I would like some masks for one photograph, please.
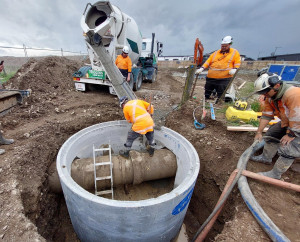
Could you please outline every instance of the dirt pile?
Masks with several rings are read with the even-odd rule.
[[[7,241],[31,241],[35,240],[44,241],[78,241],[71,224],[63,196],[55,194],[49,191],[47,182],[48,168],[55,160],[58,151],[62,144],[74,133],[88,126],[101,122],[123,119],[123,114],[119,107],[117,98],[109,94],[107,89],[83,93],[76,91],[72,79],[72,73],[81,66],[81,62],[59,57],[50,57],[38,61],[32,60],[25,64],[6,85],[7,88],[20,89],[32,89],[32,95],[24,100],[24,104],[14,108],[7,114],[1,118],[1,128],[4,132],[4,137],[15,139],[15,144],[0,147],[6,149],[6,153],[0,157],[0,238]],[[193,123],[193,109],[202,104],[203,86],[205,82],[199,81],[195,89],[194,98],[189,101],[180,109],[176,111],[172,111],[173,106],[180,103],[185,77],[172,75],[179,70],[160,69],[156,83],[143,83],[141,90],[135,93],[141,99],[153,97],[152,101],[158,117],[166,121],[165,125],[181,134],[193,144],[199,155],[201,164],[201,168],[185,221],[190,238],[208,216],[215,205],[223,189],[230,174],[236,167],[239,157],[252,142],[254,136],[250,133],[227,132],[222,107],[216,110],[217,121],[212,121],[208,115],[203,121],[206,125],[205,130],[195,130]],[[254,219],[239,195],[239,191],[235,188],[207,240],[224,241],[256,240],[260,241],[269,239]],[[278,227],[293,241],[299,241],[300,235],[298,228],[298,223],[300,211],[300,199],[298,194],[263,184],[251,181],[251,188],[258,201]],[[272,169],[267,165],[249,162],[248,169],[256,172]],[[285,180],[295,183],[300,184],[299,174],[289,170],[284,176]],[[244,81],[254,81],[241,72],[238,85]]]

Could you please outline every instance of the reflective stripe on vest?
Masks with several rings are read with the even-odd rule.
[[[133,107],[132,114],[133,122],[135,123],[138,119],[149,116],[151,115],[145,110],[145,108],[138,105],[137,104],[137,100],[136,100],[132,103],[126,103],[126,106],[131,106]],[[136,109],[136,108],[140,108],[142,110],[147,112],[137,117],[135,117]]]
[[[147,131],[148,130],[153,129],[153,126],[151,126],[147,128],[142,130],[136,131],[135,132],[139,133],[143,133]]]

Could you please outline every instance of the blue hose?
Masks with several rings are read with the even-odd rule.
[[[257,221],[272,240],[273,241],[278,241],[283,242],[290,241],[280,230],[267,215],[261,207],[257,202],[252,193],[248,184],[246,176],[241,176],[238,181],[238,186],[241,194],[246,204],[253,215]],[[245,170],[246,168],[249,157],[253,154],[258,150],[264,146],[264,142],[260,142],[253,148],[248,148],[241,156],[236,168]]]

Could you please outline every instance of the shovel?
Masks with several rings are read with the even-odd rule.
[[[194,124],[195,128],[199,130],[202,130],[206,127],[205,124],[201,123],[199,123],[195,117],[195,113],[196,109],[201,108],[201,106],[199,106],[195,108],[193,112]]]

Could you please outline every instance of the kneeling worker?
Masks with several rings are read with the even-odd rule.
[[[125,118],[129,123],[132,123],[132,128],[129,130],[126,142],[124,145],[126,150],[120,150],[120,155],[125,158],[129,158],[129,152],[135,139],[141,136],[141,135],[145,135],[148,141],[149,145],[147,149],[150,156],[153,156],[155,143],[154,140],[154,122],[151,116],[154,111],[153,105],[149,103],[142,100],[130,100],[130,102],[126,96],[120,98],[119,103],[120,101],[120,107],[122,107]]]
[[[265,136],[270,136],[280,140],[280,143],[270,139],[266,139],[262,155],[257,156],[251,156],[251,160],[268,164],[272,164],[272,159],[278,151],[279,156],[272,170],[268,172],[262,172],[261,174],[276,179],[280,179],[282,174],[287,171],[294,161],[294,159],[300,157],[300,116],[299,112],[300,108],[300,88],[285,83],[281,81],[281,77],[275,74],[268,72],[258,77],[254,84],[255,91],[259,94],[264,95],[264,104],[262,114],[256,136],[255,135],[255,140],[262,140],[262,130],[268,125],[269,121],[273,119],[275,115],[279,117],[281,121],[271,126]]]
[[[123,51],[122,49],[122,54],[118,56],[117,57],[115,61],[116,66],[117,66],[124,77],[126,78],[127,82],[130,82],[130,78],[132,67],[132,62],[129,56],[128,55],[129,51],[129,47],[128,46],[124,46]]]

